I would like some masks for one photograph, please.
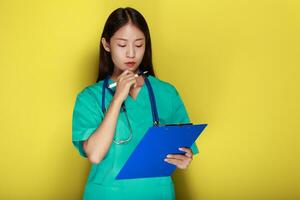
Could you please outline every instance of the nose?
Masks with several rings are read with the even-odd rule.
[[[127,51],[126,52],[126,56],[130,58],[134,58],[135,56],[135,50],[133,46],[134,45],[128,45]]]

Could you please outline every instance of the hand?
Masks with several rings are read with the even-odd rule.
[[[178,168],[182,169],[186,169],[190,164],[193,159],[193,154],[191,149],[187,148],[179,148],[179,150],[186,152],[185,155],[177,154],[171,154],[167,155],[167,158],[163,161],[165,161],[176,166]]]
[[[119,100],[122,102],[126,99],[128,95],[131,88],[132,87],[137,87],[137,83],[135,75],[132,71],[128,70],[125,70],[123,73],[118,76],[117,81],[117,86],[116,91],[114,97],[114,98]]]

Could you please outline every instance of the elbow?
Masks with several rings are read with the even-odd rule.
[[[92,155],[88,155],[87,157],[89,161],[93,164],[98,164],[103,160],[98,157],[100,156]]]
[[[104,159],[105,155],[102,155],[101,152],[90,149],[87,148],[87,143],[85,140],[84,144],[83,149],[84,147],[84,151],[85,151],[87,156],[86,157],[88,158],[89,162],[91,162],[93,164],[98,164]]]
[[[90,158],[92,157],[88,156],[88,159],[90,163],[95,164],[99,164],[100,162],[100,160],[98,159]]]

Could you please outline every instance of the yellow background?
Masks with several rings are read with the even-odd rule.
[[[110,12],[118,7],[131,6],[138,9],[145,17],[149,25],[153,44],[154,65],[158,77],[175,85],[182,96],[193,123],[208,123],[208,127],[197,142],[200,152],[187,170],[177,170],[174,177],[178,199],[220,200],[269,199],[300,199],[299,185],[300,177],[299,123],[300,119],[299,70],[300,1],[296,0],[217,0],[187,0],[183,1],[169,0],[134,1],[108,0],[73,1],[69,0],[36,1],[32,0],[0,0],[0,7],[0,113],[1,153],[0,178],[0,199],[56,199],[80,199],[89,168],[89,162],[78,155],[71,142],[71,118],[76,94],[86,86],[95,82],[98,70],[99,44],[104,23]]]

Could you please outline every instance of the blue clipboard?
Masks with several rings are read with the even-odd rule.
[[[190,148],[202,132],[207,125],[208,124],[200,124],[196,125],[188,124],[169,124],[171,125],[156,126],[150,127],[139,144],[137,146],[124,165],[120,171],[116,178],[117,180],[156,177],[170,176],[176,168],[176,166],[168,163],[164,161],[164,160],[168,154],[186,154],[178,149],[181,147],[185,147]]]

